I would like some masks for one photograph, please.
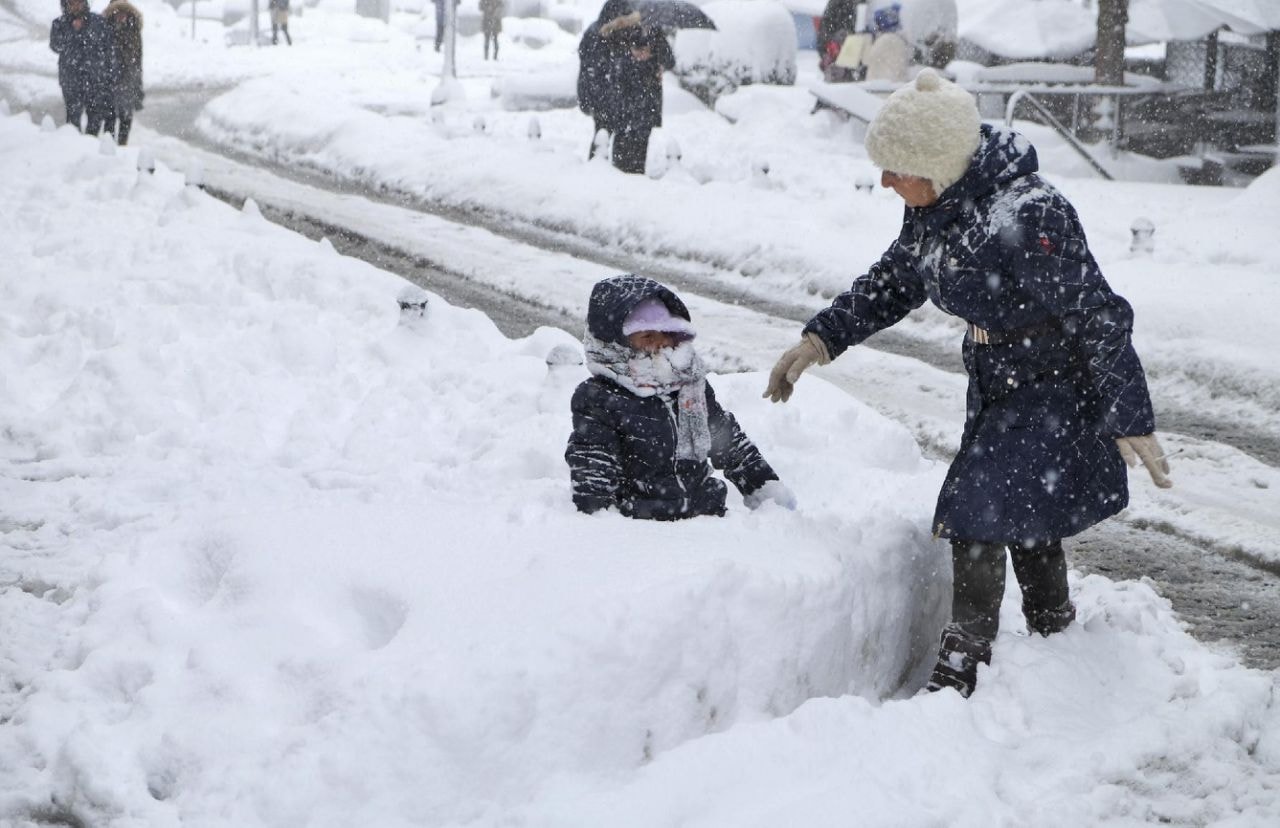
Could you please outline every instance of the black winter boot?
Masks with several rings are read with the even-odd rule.
[[[1068,599],[1061,605],[1052,609],[1038,609],[1029,605],[1024,601],[1023,610],[1028,629],[1043,636],[1048,636],[1066,629],[1076,617],[1075,608]]]
[[[1022,609],[1029,631],[1045,636],[1062,631],[1075,619],[1075,609],[1070,602],[1065,554],[1060,541],[1052,541],[1037,548],[1010,547],[1016,577],[1022,590]]]
[[[991,659],[991,641],[967,632],[955,623],[947,625],[942,632],[938,660],[927,685],[927,691],[934,692],[949,687],[958,691],[962,697],[969,698],[976,685],[978,663],[989,664]]]

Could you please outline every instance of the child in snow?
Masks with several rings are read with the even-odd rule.
[[[734,419],[717,402],[692,342],[695,335],[686,306],[671,290],[653,280],[625,274],[596,283],[590,299],[584,344],[591,377],[577,388],[572,399],[573,430],[565,456],[570,467],[574,502],[580,511],[590,513],[613,506],[630,518],[671,520],[703,515],[724,515],[727,486],[711,474],[711,465],[723,471],[753,510],[768,500],[793,510],[796,501]]]

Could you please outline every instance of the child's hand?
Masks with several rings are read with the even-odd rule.
[[[793,492],[779,480],[770,480],[758,489],[744,496],[744,503],[752,510],[757,509],[766,502],[772,502],[781,507],[790,510],[795,510],[798,503]]]

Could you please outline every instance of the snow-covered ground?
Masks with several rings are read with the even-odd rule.
[[[1081,623],[1051,640],[1025,637],[1012,582],[993,665],[968,703],[949,693],[916,698],[947,604],[947,549],[927,535],[942,466],[922,456],[912,433],[815,375],[785,408],[765,404],[758,371],[714,377],[716,391],[801,499],[796,513],[770,508],[670,526],[573,512],[562,455],[578,366],[547,367],[546,353],[575,338],[551,329],[508,341],[482,316],[432,298],[424,318],[400,313],[402,281],[200,194],[171,169],[201,154],[145,130],[145,109],[134,142],[177,160],[149,175],[135,171],[137,147],[112,154],[66,128],[43,132],[26,112],[0,118],[4,270],[0,274],[0,539],[0,825],[72,816],[90,825],[441,825],[568,826],[1275,824],[1280,820],[1280,718],[1274,678],[1194,642],[1148,584],[1071,576]],[[573,36],[534,49],[505,43],[502,63],[482,64],[478,38],[462,41],[465,100],[429,114],[437,55],[415,49],[413,14],[388,29],[324,4],[294,21],[295,47],[258,50],[191,45],[157,3],[148,12],[148,79],[159,86],[236,84],[199,118],[204,135],[231,148],[547,227],[565,226],[607,248],[697,260],[743,295],[816,306],[882,251],[900,219],[893,197],[853,190],[871,171],[852,128],[809,113],[804,89],[745,89],[724,102],[735,124],[672,91],[660,148],[677,141],[684,159],[662,179],[628,178],[583,159],[590,126],[574,111],[510,112],[488,93],[495,79],[572,64]],[[1277,172],[1240,191],[1099,182],[1046,141],[1049,175],[1078,205],[1108,279],[1138,308],[1137,346],[1162,393],[1213,412],[1223,396],[1263,430],[1280,431],[1275,325],[1280,255],[1269,243],[1280,198]],[[1127,519],[1170,524],[1214,542],[1280,560],[1276,470],[1223,446],[1168,433],[1177,487],[1158,493],[1138,473]],[[512,252],[500,238],[349,199],[342,206],[393,235],[414,236],[461,272],[581,315],[596,268],[550,253]],[[697,299],[693,316],[718,364],[758,369],[795,331],[737,306]],[[18,87],[47,85],[53,56],[42,42],[0,43],[0,63]],[[906,362],[862,349],[827,370],[865,373],[873,386]],[[1130,254],[1128,226],[1140,214],[1157,224],[1155,254]],[[925,312],[908,330],[927,342],[955,341],[952,322]],[[929,376],[957,404],[957,377]],[[937,415],[959,430],[959,408]]]

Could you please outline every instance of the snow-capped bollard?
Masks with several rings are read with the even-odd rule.
[[[680,145],[674,138],[669,138],[666,144],[665,151],[665,155],[669,165],[673,166],[679,164],[682,159],[682,151]]]
[[[541,139],[542,134],[540,122],[536,116],[531,116],[528,123],[527,132],[527,136],[529,140],[534,141]]]
[[[136,162],[137,170],[141,173],[154,174],[156,164],[153,153],[148,148],[144,147],[139,149]]]
[[[875,185],[874,177],[870,174],[864,172],[857,175],[854,181],[855,190],[858,192],[864,192],[868,194],[874,193]]]
[[[579,366],[584,364],[584,358],[580,348],[564,344],[559,344],[552,348],[548,353],[545,360],[549,370],[570,366]]]
[[[99,149],[99,153],[104,156],[114,156],[116,153],[116,148],[117,144],[115,138],[110,133],[104,132],[98,137]]]
[[[417,286],[411,285],[403,289],[397,299],[400,310],[400,325],[407,326],[413,326],[425,319],[428,311],[429,298],[427,293]]]
[[[253,198],[246,198],[242,206],[242,215],[252,218],[262,219],[262,214],[260,209],[256,202]]]
[[[1152,253],[1154,249],[1154,237],[1155,228],[1153,222],[1144,217],[1137,217],[1130,227],[1132,236],[1130,250],[1134,253]]]
[[[47,113],[43,115],[40,121],[40,131],[43,133],[50,133],[56,131],[56,126],[51,116]]]
[[[757,159],[752,162],[750,181],[752,185],[756,187],[769,189],[774,187],[774,183],[770,178],[770,166],[767,160],[761,159]]]
[[[189,165],[185,174],[185,182],[187,186],[196,188],[202,190],[204,189],[204,171],[202,163],[197,159],[193,159]]]

